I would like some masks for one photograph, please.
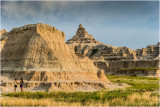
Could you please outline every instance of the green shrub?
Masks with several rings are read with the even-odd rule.
[[[100,50],[96,49],[92,49],[92,52],[90,56],[92,56],[98,52]]]

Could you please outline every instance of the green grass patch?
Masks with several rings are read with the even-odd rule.
[[[96,49],[92,49],[92,52],[90,56],[92,56],[98,52],[100,50]]]
[[[3,93],[2,95],[4,96],[25,98],[31,99],[29,98],[35,99],[50,98],[55,100],[56,101],[71,102],[69,103],[76,102],[81,102],[83,104],[87,102],[99,102],[104,103],[106,101],[111,101],[113,99],[117,98],[121,98],[126,99],[128,95],[132,94],[132,92],[120,90],[115,90],[111,91],[104,91],[88,92],[67,92],[69,93],[65,92],[25,92],[9,93]]]
[[[134,94],[142,96],[144,92],[151,92],[150,97],[157,97],[158,99],[158,92],[157,92],[159,88],[159,78],[144,77],[126,76],[121,76],[107,75],[107,77],[111,82],[122,83],[126,83],[131,85],[132,86],[125,89],[109,90],[98,91],[94,92],[25,92],[7,93],[3,93],[2,96],[16,97],[20,98],[35,99],[41,99],[50,98],[54,100],[54,101],[63,102],[67,102],[71,103],[75,102],[79,102],[83,105],[85,105],[89,103],[99,103],[103,104],[103,103],[107,102],[112,106],[123,106],[124,103],[122,102],[126,101],[130,101],[128,98],[128,96],[132,96]],[[136,101],[135,99],[135,102],[131,104],[132,105],[138,104],[141,105],[142,101],[138,100],[137,101],[137,103],[135,103]],[[144,99],[144,106],[146,101],[146,106],[149,102],[149,99],[147,100]],[[156,101],[153,105],[157,105]],[[130,104],[129,102],[128,106]],[[117,99],[119,100],[116,100]]]
[[[148,67],[150,68],[123,68],[118,70],[129,71],[134,71],[137,70],[135,71],[142,70],[158,70],[158,68]]]
[[[132,86],[126,89],[127,90],[139,92],[150,91],[158,91],[159,87],[159,78],[153,77],[143,77],[127,76],[119,76],[111,75],[107,75],[107,77],[111,82],[122,83],[126,83]]]

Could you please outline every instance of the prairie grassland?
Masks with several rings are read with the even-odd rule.
[[[6,97],[2,97],[1,100],[1,106],[14,106],[12,105],[17,106],[75,106],[79,105],[80,107],[80,103],[73,103],[61,102],[57,102],[53,100],[48,98],[44,99],[34,99],[20,98]]]
[[[120,83],[127,83],[131,85],[132,86],[125,89],[110,90],[112,91],[106,90],[105,90],[94,92],[30,92],[4,93],[2,95],[1,102],[1,106],[159,106],[159,92],[158,94],[159,86],[159,80],[158,78],[138,77],[116,76],[112,76],[110,75],[106,77],[110,80],[110,81]]]
[[[55,99],[53,98],[46,98],[36,99],[28,98],[10,97],[2,97],[1,100],[1,106],[33,106],[158,106],[158,97],[155,92],[154,94],[150,92],[146,92],[142,94],[135,93],[130,95],[129,95],[125,98],[117,97],[109,99],[111,100],[99,101],[103,99],[100,99],[96,101],[92,100],[84,102],[83,100],[75,102],[73,101],[67,101],[63,100],[59,101],[55,101]]]

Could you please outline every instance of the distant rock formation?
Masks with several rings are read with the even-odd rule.
[[[82,24],[80,24],[75,36],[72,36],[74,37],[66,42],[68,44],[78,44],[76,43],[80,44],[78,43],[89,44],[95,44],[100,43],[100,42],[94,39],[92,35],[89,35],[87,31],[86,32],[85,28],[83,28]]]
[[[81,54],[81,56],[88,56],[89,58],[102,57],[100,56],[104,57],[107,56],[108,60],[114,60],[118,59],[116,60],[123,59],[136,59],[136,54],[135,50],[130,49],[126,47],[119,47],[108,45],[103,44],[93,38],[93,36],[89,35],[86,30],[85,30],[81,24],[80,24],[76,34],[73,38],[67,41],[66,44],[68,44],[71,49],[74,50],[77,55]]]
[[[110,72],[111,70],[113,74],[116,75],[120,75],[135,76],[144,76],[159,77],[159,71],[160,73],[159,66],[159,60],[138,60],[134,61],[114,61],[110,62],[109,68],[108,68]]]
[[[160,43],[155,44],[157,45],[150,45],[145,48],[139,49],[136,50],[137,54],[138,55],[136,55],[138,59],[145,60],[159,60],[160,56],[160,54],[158,53],[160,53],[159,49]]]
[[[2,86],[10,87],[13,86],[12,81],[16,78],[23,78],[25,82],[25,87],[30,88],[33,90],[39,90],[43,89],[48,91],[52,90],[63,91],[93,91],[115,87],[119,88],[123,87],[122,83],[121,86],[117,84],[111,83],[106,77],[103,70],[99,70],[94,66],[93,62],[86,57],[82,58],[76,56],[74,52],[65,44],[65,33],[53,27],[46,24],[41,24],[36,24],[26,25],[22,27],[12,29],[9,33],[9,37],[5,45],[2,50],[1,55],[1,61],[2,65],[1,66]]]
[[[140,60],[140,61],[142,63],[141,65],[147,64],[144,62],[146,61],[141,61],[142,60],[159,60],[160,55],[159,54],[159,43],[156,45],[150,45],[145,48],[141,49],[134,50],[126,47],[118,47],[110,45],[106,45],[99,42],[86,42],[87,39],[80,39],[83,38],[89,38],[87,31],[80,25],[75,36],[71,39],[66,42],[70,48],[71,49],[76,52],[75,53],[75,54],[80,57],[84,57],[87,56],[90,60],[94,61],[95,66],[99,69],[103,69],[106,73],[110,73],[112,74],[116,71],[113,71],[112,67],[118,65],[112,65],[112,61],[113,63],[114,61],[120,63],[125,61],[126,62],[128,63],[136,61],[136,62]],[[151,65],[147,65],[145,66],[152,67],[152,64]],[[156,63],[156,68],[158,68],[158,67]],[[94,39],[94,41],[98,41],[96,40]],[[151,61],[151,63],[154,62],[152,61]],[[136,67],[135,65],[132,66]],[[133,63],[132,63],[130,64],[135,64]],[[122,66],[127,66],[125,65],[124,65]],[[129,68],[131,67],[132,68],[130,65]],[[117,70],[119,69],[118,67]],[[82,32],[83,30],[83,34]],[[155,62],[157,63],[157,61]],[[126,63],[122,63],[124,64]],[[142,67],[144,67],[143,65]]]

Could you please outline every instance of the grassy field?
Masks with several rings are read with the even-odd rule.
[[[119,89],[110,91],[106,90],[99,91],[95,92],[49,92],[26,92],[8,93],[2,94],[1,105],[2,106],[8,106],[12,105],[17,106],[24,106],[22,105],[29,106],[61,106],[77,106],[94,106],[92,105],[99,106],[158,106],[159,104],[158,98],[159,94],[158,92],[159,88],[159,80],[158,78],[140,77],[117,76],[107,75],[107,77],[110,81],[120,83],[126,83],[131,85],[132,86],[125,89]],[[19,103],[14,103],[17,102]]]
[[[150,92],[154,91],[158,91],[159,87],[159,78],[148,77],[144,77],[128,76],[118,76],[108,75],[107,77],[111,82],[122,83],[126,83],[132,86],[132,87],[127,88],[126,91],[130,91],[129,90],[132,92],[141,92],[152,91]]]

